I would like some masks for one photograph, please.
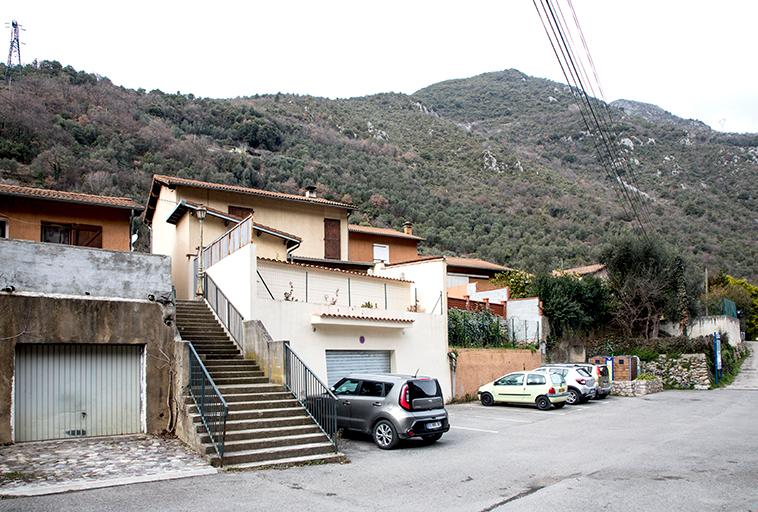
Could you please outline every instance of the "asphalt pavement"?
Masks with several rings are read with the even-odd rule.
[[[420,511],[453,510],[481,512],[527,510],[593,511],[658,510],[674,511],[713,510],[758,511],[758,391],[725,389],[710,391],[668,391],[640,398],[610,398],[560,410],[540,411],[530,407],[500,406],[486,408],[477,403],[448,406],[452,428],[436,445],[424,446],[410,442],[393,451],[381,451],[362,436],[351,436],[340,445],[352,463],[250,472],[238,472],[32,498],[20,498],[0,501],[0,511],[170,511],[211,510],[215,512],[256,510],[363,511]]]

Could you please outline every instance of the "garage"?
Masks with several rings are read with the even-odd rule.
[[[143,345],[47,344],[17,344],[15,354],[14,432],[15,442],[126,434],[142,432],[142,392],[144,388]]]
[[[328,383],[330,387],[343,377],[351,373],[391,373],[391,351],[353,350],[327,350],[326,354]]]

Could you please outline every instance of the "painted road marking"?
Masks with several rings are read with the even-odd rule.
[[[498,434],[500,432],[491,430],[466,427],[451,425],[450,428],[457,429],[473,431],[488,433]]]

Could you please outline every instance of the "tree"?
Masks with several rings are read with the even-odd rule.
[[[533,287],[534,275],[524,271],[518,270],[508,270],[496,274],[492,281],[496,285],[501,286],[505,286],[509,288],[509,298],[524,298],[533,295]]]
[[[544,274],[537,277],[530,290],[533,294],[538,296],[542,302],[544,314],[548,317],[552,331],[558,339],[569,333],[586,333],[605,324],[608,319],[610,296],[608,288],[602,280],[592,277],[579,278],[572,275],[556,276]]]

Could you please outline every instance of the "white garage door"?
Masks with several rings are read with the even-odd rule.
[[[138,433],[141,429],[141,393],[143,378],[142,363],[142,345],[73,345],[51,344],[19,344],[16,348],[15,371],[14,423],[16,442],[25,441]]]
[[[327,350],[326,355],[328,379],[329,386],[333,385],[340,379],[350,373],[391,373],[391,351],[367,351]]]

